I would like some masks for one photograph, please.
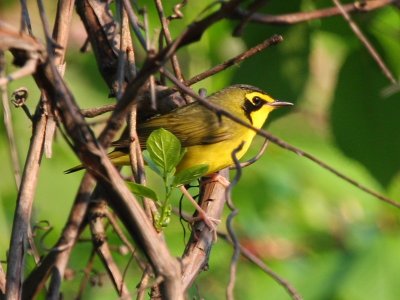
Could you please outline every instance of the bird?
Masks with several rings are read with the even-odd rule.
[[[242,146],[236,154],[236,158],[240,159],[248,150],[257,132],[236,122],[228,117],[219,115],[207,108],[197,100],[187,105],[179,107],[166,114],[155,116],[137,125],[137,131],[141,148],[145,148],[147,138],[156,129],[163,128],[169,131],[179,139],[186,152],[176,168],[176,173],[189,168],[200,165],[208,166],[205,176],[211,175],[222,169],[233,165],[232,152]],[[225,88],[207,97],[206,100],[259,130],[263,126],[271,111],[281,107],[294,105],[292,103],[276,100],[259,88],[244,84],[237,84]],[[129,150],[130,139],[121,139],[111,144],[117,148],[107,155],[115,166],[130,165]],[[71,173],[83,169],[82,164],[65,171],[65,173]]]

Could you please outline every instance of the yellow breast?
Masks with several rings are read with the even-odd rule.
[[[204,164],[208,165],[209,167],[205,175],[208,175],[234,164],[234,162],[231,155],[234,150],[238,148],[241,143],[244,142],[242,149],[235,155],[239,159],[246,153],[250,145],[255,134],[252,130],[244,130],[242,135],[238,135],[236,138],[212,144],[204,145],[199,145],[187,147],[187,151],[182,160],[177,167],[177,172],[197,165]]]

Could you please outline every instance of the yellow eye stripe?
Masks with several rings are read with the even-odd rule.
[[[256,97],[258,97],[265,101],[269,103],[271,103],[275,102],[275,100],[269,96],[265,94],[258,92],[252,92],[245,95],[246,99],[250,101],[251,103],[255,104],[253,100]]]

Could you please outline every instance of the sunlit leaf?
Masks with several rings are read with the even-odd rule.
[[[160,167],[163,172],[164,176],[172,172],[181,159],[181,145],[179,139],[167,130],[161,128],[152,132],[149,137],[146,143],[147,149],[152,160],[156,165]]]
[[[132,193],[138,196],[149,198],[155,201],[159,201],[158,200],[157,194],[153,190],[146,186],[132,182],[127,182],[127,184]]]

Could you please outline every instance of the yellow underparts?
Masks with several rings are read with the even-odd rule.
[[[212,174],[213,173],[224,168],[234,165],[234,163],[231,156],[233,151],[238,148],[243,140],[244,144],[242,148],[236,155],[237,159],[240,159],[247,151],[251,143],[251,141],[254,136],[254,133],[252,137],[247,136],[243,136],[243,139],[237,140],[229,140],[213,144],[205,145],[199,145],[188,147],[184,157],[177,167],[177,172],[197,165],[204,164],[208,165],[208,169],[206,175]]]

